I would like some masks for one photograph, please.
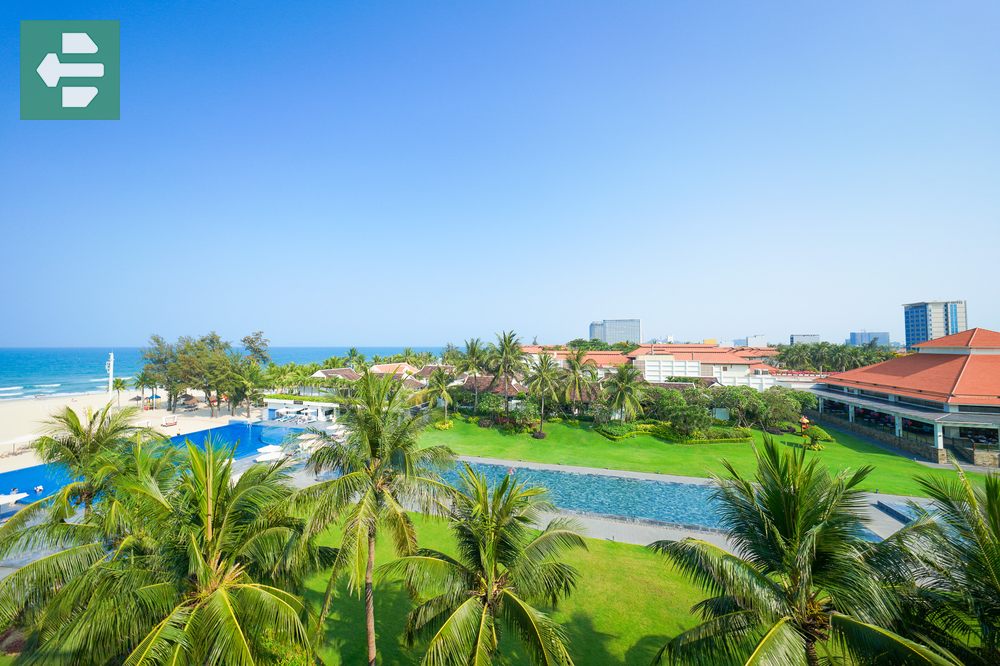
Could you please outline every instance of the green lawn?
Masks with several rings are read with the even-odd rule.
[[[697,622],[688,609],[705,596],[701,590],[675,573],[664,558],[638,546],[588,539],[588,550],[572,553],[568,559],[581,573],[579,584],[573,595],[560,604],[553,614],[567,632],[574,661],[579,665],[646,664],[667,639]],[[362,599],[348,593],[345,582],[341,582],[327,626],[325,644],[320,653],[326,664],[357,664],[366,661],[366,648]],[[381,664],[417,664],[422,656],[421,646],[407,649],[402,641],[405,617],[414,604],[396,581],[383,581],[376,584],[376,617]],[[453,553],[453,541],[445,522],[414,515],[421,546]],[[307,601],[318,611],[326,583],[324,576],[317,576],[310,580]],[[394,557],[387,540],[381,539],[377,552],[377,562],[381,565]],[[511,664],[528,663],[512,644],[504,641],[503,648]],[[333,532],[326,538],[328,545],[339,545],[339,537]]]
[[[721,460],[728,459],[741,473],[752,474],[755,468],[753,450],[748,444],[709,444],[691,445],[668,443],[646,435],[614,443],[584,426],[576,427],[559,424],[546,425],[547,439],[537,440],[526,434],[503,434],[499,430],[482,428],[464,421],[454,420],[454,429],[443,432],[430,427],[422,437],[429,444],[446,444],[459,454],[527,461],[702,477],[725,473]],[[819,457],[834,470],[872,465],[876,468],[864,483],[864,488],[892,494],[924,495],[914,478],[919,475],[952,475],[953,471],[930,468],[868,443],[850,434],[826,428],[837,441],[824,443],[824,451],[808,453]],[[801,440],[797,436],[779,436],[778,440],[787,444]],[[756,442],[761,442],[761,433],[755,433]]]

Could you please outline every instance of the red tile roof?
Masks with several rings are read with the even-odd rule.
[[[404,362],[398,363],[378,364],[370,366],[369,371],[375,374],[399,374],[397,373],[413,374],[417,372],[417,369],[413,366]]]
[[[919,353],[892,359],[870,366],[831,375],[822,380],[824,383],[951,404],[988,405],[1000,405],[1000,355],[976,354]]]
[[[919,349],[928,348],[953,348],[964,347],[974,349],[1000,349],[1000,332],[990,330],[982,328],[975,328],[920,343],[914,346]]]

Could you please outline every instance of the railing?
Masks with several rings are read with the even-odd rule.
[[[873,426],[865,425],[834,416],[827,412],[821,413],[811,410],[807,410],[808,417],[819,424],[828,423],[839,429],[866,437],[893,448],[906,452],[915,454],[933,462],[947,462],[946,452],[942,449],[937,449],[930,438],[903,430],[902,436],[898,436],[893,432],[882,430]]]

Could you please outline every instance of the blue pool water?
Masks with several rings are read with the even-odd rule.
[[[529,485],[546,487],[553,504],[562,509],[714,529],[722,527],[712,497],[712,487],[705,485],[671,483],[622,477],[520,468],[516,468],[517,478]],[[492,483],[501,480],[508,472],[508,468],[494,465],[472,464],[473,469],[482,474]],[[452,483],[457,477],[457,471],[444,474],[447,480]]]
[[[178,446],[183,446],[185,439],[189,439],[202,449],[207,438],[229,445],[236,444],[236,459],[255,455],[257,448],[272,444],[281,445],[288,436],[300,432],[297,428],[266,426],[237,422],[224,426],[173,437],[171,441]],[[43,486],[46,495],[67,484],[71,479],[63,468],[53,465],[38,465],[31,467],[0,473],[0,495],[9,492],[15,488],[34,497],[34,488],[39,485]],[[25,502],[32,501],[30,497],[21,501]]]

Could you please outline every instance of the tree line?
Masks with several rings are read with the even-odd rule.
[[[878,345],[876,340],[863,345],[834,344],[827,342],[777,346],[778,353],[774,360],[777,366],[788,370],[826,372],[844,371],[878,363],[893,358],[897,355],[888,347]]]

